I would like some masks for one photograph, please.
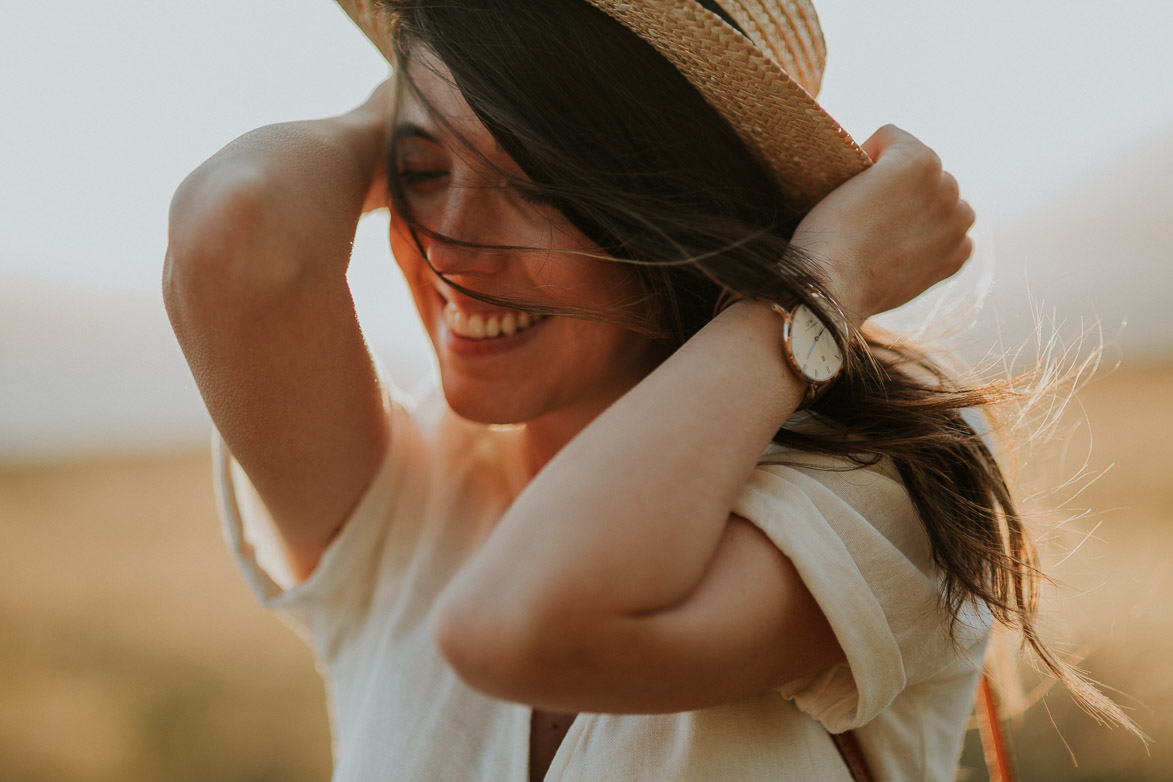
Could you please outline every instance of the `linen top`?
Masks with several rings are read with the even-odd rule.
[[[769,780],[851,780],[828,733],[854,729],[877,781],[952,780],[990,626],[989,614],[975,610],[961,617],[957,644],[948,636],[948,616],[938,606],[939,576],[931,563],[927,539],[898,476],[882,465],[845,471],[841,460],[772,448],[769,456],[786,464],[759,464],[732,509],[757,526],[791,559],[830,622],[848,661],[759,695],[717,707],[664,715],[579,714],[573,721],[545,776],[547,782]],[[388,394],[385,407],[392,430],[387,451],[372,482],[308,579],[294,585],[263,504],[225,445],[217,442],[217,485],[226,536],[243,575],[264,606],[276,611],[311,644],[328,687],[336,782],[392,780],[527,782],[530,707],[485,697],[459,680],[434,647],[427,621],[434,599],[490,531],[522,487],[519,430],[470,424],[454,415],[438,393],[415,410]]]

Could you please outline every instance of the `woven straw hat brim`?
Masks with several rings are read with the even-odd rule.
[[[804,212],[832,190],[871,164],[865,153],[797,80],[723,19],[692,0],[586,0],[633,31],[671,62],[730,124],[746,146],[772,174],[789,206]],[[337,0],[386,58],[391,61],[391,21],[375,0]],[[740,24],[767,16],[762,3],[751,0],[724,0],[720,2]],[[821,61],[798,75],[817,89]],[[791,57],[793,67],[803,67],[802,56]],[[794,30],[788,30],[791,39],[799,34]]]

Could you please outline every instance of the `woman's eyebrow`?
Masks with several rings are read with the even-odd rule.
[[[438,140],[432,133],[420,126],[414,123],[403,123],[396,126],[392,134],[392,141],[396,141],[407,138],[418,138],[429,142],[439,144]]]

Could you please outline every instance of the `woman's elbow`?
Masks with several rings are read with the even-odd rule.
[[[430,616],[430,631],[437,649],[455,673],[467,684],[483,692],[500,697],[510,697],[504,690],[511,690],[519,659],[524,656],[524,633],[520,628],[519,617],[502,617],[502,612],[456,594],[450,589],[441,595]]]
[[[173,320],[204,307],[212,307],[220,313],[249,301],[258,301],[264,294],[287,288],[297,278],[296,269],[287,256],[275,251],[272,198],[261,176],[244,169],[226,170],[221,166],[194,172],[181,184],[172,200],[169,217],[168,240],[162,279],[164,301]]]
[[[508,606],[504,600],[485,601],[464,599],[446,592],[438,602],[431,615],[430,628],[436,648],[453,670],[466,684],[488,695],[502,699],[533,704],[554,703],[567,684],[584,665],[584,648],[574,640],[582,636],[568,616],[562,622],[535,607]]]

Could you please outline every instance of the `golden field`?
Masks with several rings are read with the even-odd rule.
[[[306,647],[254,603],[222,546],[211,489],[209,455],[195,454],[148,459],[0,470],[0,778],[6,782],[149,780],[244,782],[322,780],[329,778],[329,741],[323,693]],[[1053,537],[1059,551],[1095,531],[1057,573],[1065,586],[1054,606],[1055,622],[1072,649],[1087,649],[1086,666],[1093,676],[1119,692],[1119,700],[1154,739],[1149,751],[1123,731],[1100,728],[1055,690],[1011,725],[1024,780],[1167,780],[1173,777],[1173,673],[1166,657],[1173,648],[1173,482],[1167,444],[1173,441],[1173,365],[1123,370],[1088,385],[1068,409],[1062,435],[1027,458],[1021,483],[1029,491],[1079,473],[1088,452],[1089,424],[1094,442],[1086,468],[1099,476],[1067,503],[1067,514],[1093,509]],[[978,757],[972,740],[964,760],[971,767]],[[985,779],[983,770],[970,769],[968,779]]]

